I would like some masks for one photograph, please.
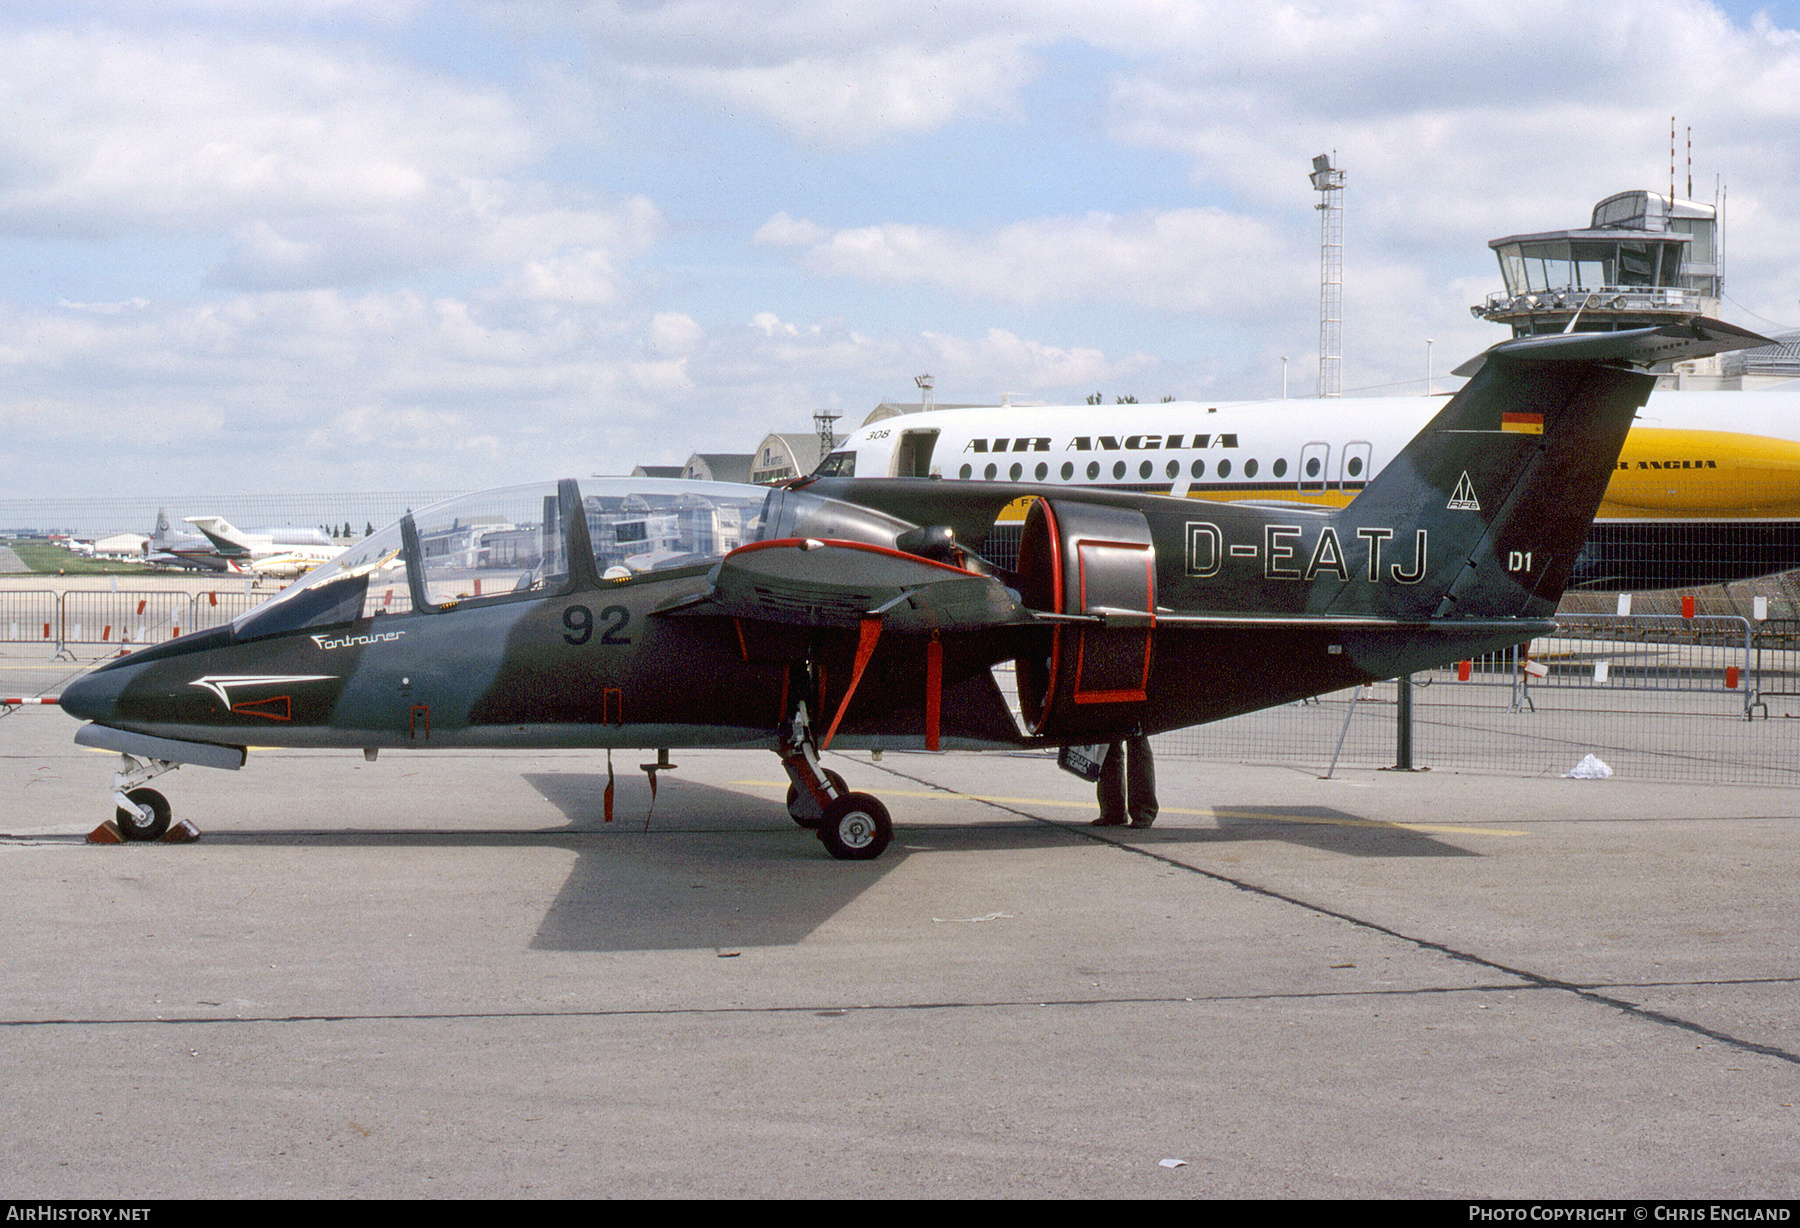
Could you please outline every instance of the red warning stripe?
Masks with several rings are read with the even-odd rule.
[[[881,619],[865,616],[859,623],[859,641],[850,682],[824,738],[819,744],[819,750],[828,749],[857,689],[867,664],[881,635],[882,628]],[[823,670],[820,669],[821,694],[823,694]]]
[[[939,630],[933,630],[927,646],[926,665],[925,733],[926,749],[936,753],[940,748],[942,685],[942,647]]]

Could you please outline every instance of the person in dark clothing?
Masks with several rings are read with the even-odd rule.
[[[1109,746],[1096,787],[1101,813],[1093,826],[1123,826],[1127,824],[1134,828],[1149,828],[1156,819],[1159,810],[1155,789],[1155,769],[1148,736],[1137,734]]]

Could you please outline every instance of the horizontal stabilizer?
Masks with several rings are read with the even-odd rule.
[[[1456,376],[1471,377],[1493,356],[1523,361],[1597,361],[1644,367],[1699,358],[1745,348],[1774,344],[1767,337],[1713,318],[1697,317],[1687,323],[1612,332],[1584,332],[1529,336],[1501,342],[1454,369]]]

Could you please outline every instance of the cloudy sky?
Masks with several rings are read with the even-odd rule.
[[[1645,0],[1614,6],[1522,0],[1220,5],[1184,0],[976,0],[887,4],[480,0],[7,2],[0,31],[0,497],[473,487],[682,461],[692,451],[749,451],[767,429],[807,430],[815,407],[834,406],[853,424],[882,399],[916,399],[912,376],[933,372],[939,400],[1274,397],[1285,355],[1296,396],[1316,387],[1319,231],[1308,161],[1328,150],[1347,171],[1344,391],[1422,392],[1427,338],[1439,373],[1503,335],[1467,311],[1499,284],[1490,237],[1582,224],[1600,196],[1669,183],[1669,117],[1693,132],[1694,195],[1728,192],[1728,317],[1766,331],[1800,326],[1800,13],[1795,5]]]

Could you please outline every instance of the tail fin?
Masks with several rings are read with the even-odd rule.
[[[252,553],[250,544],[242,533],[223,518],[215,516],[186,517],[188,523],[192,524],[211,541],[220,555],[229,558],[246,558]]]
[[[1698,318],[1686,324],[1622,332],[1528,337],[1502,343],[1458,372],[1473,377],[1355,500],[1335,514],[1340,541],[1367,540],[1372,554],[1367,565],[1384,583],[1342,587],[1330,612],[1482,617],[1548,614],[1556,608],[1634,417],[1656,382],[1644,368],[1766,343],[1765,338],[1716,320]],[[1383,561],[1384,548],[1398,561]]]

